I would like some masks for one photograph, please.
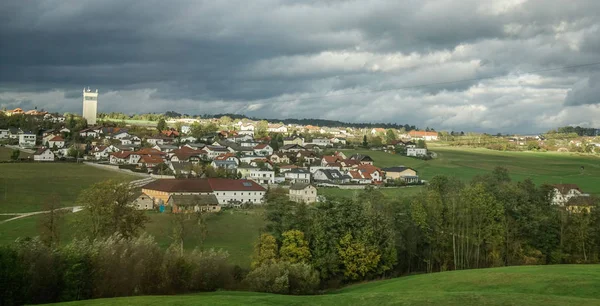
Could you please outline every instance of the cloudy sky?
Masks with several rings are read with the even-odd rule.
[[[433,1],[335,0],[256,0],[250,1],[206,0],[172,1],[156,0],[32,0],[28,1],[1,1],[0,6],[0,108],[39,108],[61,112],[81,112],[81,89],[87,86],[100,89],[99,112],[118,111],[128,113],[175,111],[188,114],[235,113],[271,118],[319,118],[358,122],[394,122],[450,130],[533,133],[564,125],[600,126],[600,0],[529,0],[482,1],[478,0]]]

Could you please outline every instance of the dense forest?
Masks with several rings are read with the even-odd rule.
[[[370,188],[359,192],[352,198],[330,198],[314,205],[290,202],[284,189],[273,189],[267,194],[265,212],[266,226],[256,245],[250,269],[229,265],[226,252],[207,250],[183,251],[183,239],[189,226],[205,226],[203,214],[173,214],[173,244],[167,250],[161,249],[151,237],[140,234],[147,220],[143,213],[130,207],[131,193],[126,184],[111,181],[97,184],[82,192],[78,202],[85,206],[77,240],[64,244],[58,243],[57,214],[46,214],[40,223],[40,237],[22,239],[0,249],[0,304],[5,305],[54,302],[95,298],[150,294],[173,294],[224,289],[247,290],[288,294],[313,294],[354,282],[419,273],[516,265],[535,265],[573,263],[598,263],[600,251],[600,212],[596,198],[590,211],[572,212],[550,204],[551,186],[535,186],[531,181],[512,182],[505,168],[498,168],[489,174],[477,177],[466,183],[451,177],[436,176],[419,195],[407,198],[389,198],[376,189]]]

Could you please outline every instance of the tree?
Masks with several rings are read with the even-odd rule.
[[[268,122],[264,120],[262,120],[257,123],[255,131],[255,135],[257,138],[261,138],[269,136],[268,135]]]
[[[390,144],[397,140],[397,136],[394,130],[392,129],[388,129],[386,132],[386,143],[389,144]]]
[[[14,151],[13,149],[11,156],[11,160],[15,161],[19,159],[20,154],[20,150],[19,149],[15,149]]]
[[[338,247],[338,252],[342,263],[344,267],[344,275],[347,279],[356,280],[363,278],[369,273],[375,271],[381,257],[375,248],[371,247],[360,241],[356,241],[350,233],[347,233],[340,241]]]
[[[304,233],[298,230],[291,230],[283,233],[283,242],[279,252],[281,260],[287,261],[291,263],[305,262],[309,262],[311,257],[310,250],[308,246],[308,242],[304,238]]]
[[[426,148],[426,144],[424,140],[420,139],[419,139],[416,144],[416,147],[419,148]]]
[[[364,135],[363,138],[362,146],[366,148],[368,147],[367,135]]]
[[[162,118],[158,121],[157,125],[157,129],[160,133],[161,132],[167,129],[167,125],[165,120]]]
[[[40,231],[40,237],[43,242],[49,247],[53,247],[59,244],[59,225],[63,218],[63,213],[60,209],[60,199],[58,195],[54,193],[49,196],[46,200],[44,204],[43,209],[47,213],[44,213],[40,219],[39,223]]]
[[[93,185],[82,191],[77,201],[78,205],[86,207],[82,213],[83,217],[81,227],[90,239],[94,239],[102,237],[106,237],[117,234],[126,239],[137,236],[139,232],[145,225],[148,220],[143,211],[137,210],[131,203],[134,199],[134,194],[131,186],[127,183],[111,180],[107,180]]]
[[[253,269],[258,267],[266,263],[271,263],[277,261],[278,257],[278,248],[276,240],[272,235],[268,234],[262,234],[259,239],[258,243],[255,245],[255,249],[251,265]]]

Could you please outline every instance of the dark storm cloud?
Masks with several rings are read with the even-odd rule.
[[[534,1],[516,0],[494,1],[390,1],[380,0],[303,2],[276,0],[238,1],[78,0],[44,1],[3,1],[0,5],[0,107],[41,105],[61,111],[80,111],[80,91],[85,85],[100,89],[100,111],[120,111],[129,112],[174,110],[190,113],[244,112],[250,115],[272,117],[316,117],[354,121],[389,121],[434,126],[438,128],[515,131],[538,131],[562,124],[585,122],[600,125],[595,119],[577,118],[575,110],[565,110],[593,104],[598,88],[597,77],[590,77],[598,66],[530,74],[526,72],[600,61],[600,1]],[[586,114],[600,115],[596,108],[588,108]],[[482,78],[474,81],[451,82]],[[446,83],[430,86],[415,85]]]

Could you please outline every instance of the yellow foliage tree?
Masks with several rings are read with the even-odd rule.
[[[338,253],[344,267],[344,275],[347,279],[356,280],[363,278],[370,272],[374,272],[376,269],[380,260],[381,256],[375,248],[367,246],[362,242],[355,240],[349,232],[340,241],[338,247]]]
[[[262,234],[259,239],[258,243],[255,245],[255,249],[253,257],[253,261],[250,266],[254,269],[260,266],[265,263],[275,262],[278,258],[278,248],[276,240],[272,235],[268,234]]]
[[[291,263],[306,263],[310,261],[311,255],[310,250],[308,246],[308,242],[304,239],[304,233],[298,230],[290,230],[282,233],[283,239],[282,246],[279,252],[281,260],[287,261]]]

